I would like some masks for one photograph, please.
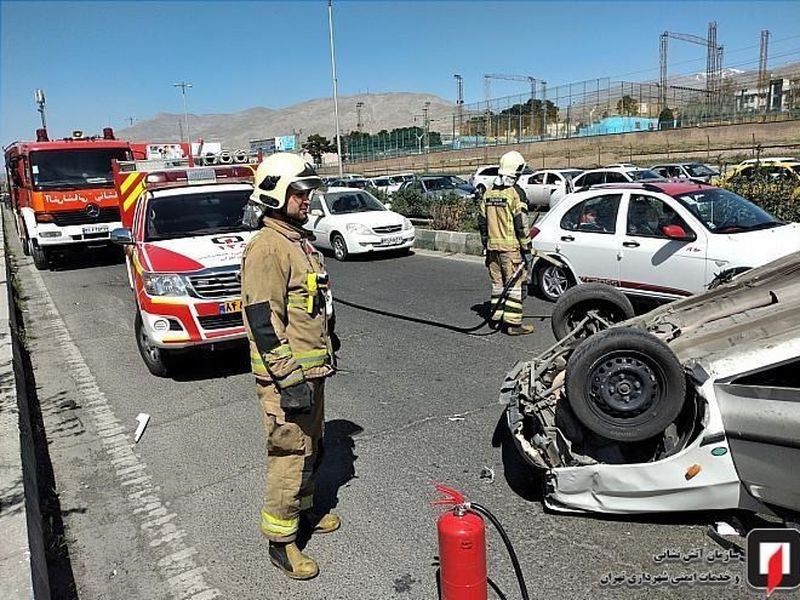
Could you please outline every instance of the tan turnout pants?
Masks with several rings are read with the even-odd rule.
[[[513,284],[505,300],[500,302],[502,291],[522,261],[520,251],[501,251],[487,250],[486,262],[492,286],[490,309],[491,320],[498,321],[511,326],[517,326],[521,324],[523,315],[522,300],[522,286],[525,279],[524,274],[520,275]]]
[[[259,386],[258,391],[262,412],[262,417],[267,440],[267,465],[266,486],[261,516],[261,529],[263,534],[273,541],[290,542],[295,540],[299,524],[300,512],[312,509],[316,474],[322,459],[321,444],[324,427],[324,378],[308,380],[313,389],[313,405],[310,414],[292,415],[287,417],[280,405],[280,393],[274,385]]]

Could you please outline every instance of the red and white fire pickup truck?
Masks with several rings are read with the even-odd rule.
[[[136,295],[135,333],[138,349],[151,374],[164,377],[170,374],[175,353],[188,347],[215,345],[245,338],[241,307],[240,263],[244,248],[254,233],[242,223],[243,212],[253,187],[254,166],[245,164],[203,167],[190,167],[185,160],[114,161],[114,177],[120,205],[122,228],[112,231],[111,240],[125,247],[129,282]]]

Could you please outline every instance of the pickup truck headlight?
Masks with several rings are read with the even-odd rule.
[[[408,218],[404,218],[403,221],[402,229],[404,230],[408,230],[412,229],[413,226],[411,222]]]
[[[362,224],[356,223],[348,223],[346,226],[347,231],[353,233],[363,235],[372,235],[372,231],[369,228]]]
[[[188,296],[187,291],[186,284],[182,276],[175,274],[157,274],[144,272],[143,277],[144,287],[147,294],[151,296],[169,296],[173,297],[182,296]]]

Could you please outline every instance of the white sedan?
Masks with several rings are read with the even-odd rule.
[[[607,283],[626,293],[664,300],[672,300],[704,291],[719,275],[727,275],[760,266],[787,254],[800,250],[800,224],[783,222],[737,194],[704,183],[656,181],[651,183],[606,184],[570,194],[552,209],[531,231],[533,246],[538,255],[551,259],[538,258],[531,274],[542,296],[553,302],[572,285],[589,282]]]
[[[572,191],[572,180],[583,172],[577,169],[549,169],[537,171],[533,174],[528,176],[523,175],[518,182],[526,195],[529,208],[540,207],[552,208],[568,193]]]
[[[311,198],[309,216],[305,228],[313,232],[316,238],[315,246],[332,250],[336,260],[343,261],[351,254],[386,251],[395,251],[408,252],[412,248],[415,236],[415,230],[410,220],[390,210],[390,205],[385,206],[367,191],[355,188],[333,187],[324,192],[315,192]]]

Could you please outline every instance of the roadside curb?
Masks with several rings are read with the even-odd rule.
[[[462,254],[474,256],[483,256],[483,247],[479,233],[427,229],[418,227],[413,245],[415,249],[431,250],[451,254]],[[546,213],[535,212],[531,221],[531,225],[539,222]]]
[[[14,321],[10,267],[7,261],[3,224],[4,216],[0,214],[0,274],[5,291],[0,298],[0,538],[2,545],[0,552],[0,597],[11,600],[38,597],[49,597],[48,579],[39,512],[33,443],[30,428],[30,420],[27,410],[22,410],[17,391],[18,386],[24,386],[15,372],[15,357],[12,325]],[[30,469],[23,469],[23,462],[30,465]]]
[[[414,248],[418,248],[443,252],[482,256],[483,249],[479,234],[475,233],[422,229],[417,228],[414,244]]]

